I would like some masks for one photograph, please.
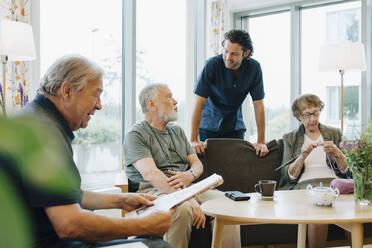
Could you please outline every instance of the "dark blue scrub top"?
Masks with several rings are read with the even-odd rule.
[[[198,128],[223,134],[239,130],[246,130],[243,120],[241,106],[249,92],[253,101],[264,99],[264,89],[262,77],[262,71],[259,63],[255,60],[251,58],[247,58],[243,60],[239,74],[236,80],[234,80],[231,71],[225,67],[222,54],[209,59],[200,74],[193,93],[208,99],[203,106],[200,125]]]

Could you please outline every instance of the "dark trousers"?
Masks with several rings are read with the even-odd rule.
[[[244,139],[245,130],[239,130],[227,133],[221,133],[208,131],[203,129],[199,129],[199,137],[200,141],[204,141],[209,138],[231,138]]]

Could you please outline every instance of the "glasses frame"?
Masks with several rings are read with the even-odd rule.
[[[314,116],[314,118],[318,118],[320,115],[321,111],[322,110],[318,109],[312,113],[305,113],[307,114],[302,113],[301,116],[304,120],[308,120],[311,119],[311,116]]]

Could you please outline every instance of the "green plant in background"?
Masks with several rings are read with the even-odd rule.
[[[284,107],[276,108],[269,107],[265,107],[265,116],[266,124],[265,135],[266,143],[273,139],[281,139],[283,134],[290,131],[290,116],[289,109]],[[251,137],[251,135],[256,136],[257,134],[257,129],[255,120],[254,115],[254,107],[249,108],[248,118],[248,122],[246,126],[247,132]],[[256,142],[256,138],[249,140],[252,142]]]
[[[18,247],[16,248],[30,247],[33,239],[32,232],[34,228],[31,224],[25,204],[25,200],[20,193],[19,183],[23,182],[23,185],[40,188],[48,192],[55,194],[63,194],[75,189],[79,181],[76,175],[70,171],[65,156],[61,152],[60,145],[48,128],[28,119],[10,120],[0,116],[0,198],[2,202],[0,206],[0,247]],[[17,185],[15,178],[19,178]]]
[[[88,127],[83,129],[79,129],[75,134],[75,138],[72,144],[77,144],[85,146],[89,146],[91,144],[98,144],[116,142],[120,142],[121,134],[121,130],[120,121],[116,120],[112,120],[99,116],[98,116],[90,123],[89,123]]]
[[[367,205],[372,203],[372,125],[369,123],[367,130],[362,134],[360,138],[352,142],[350,141],[341,141],[340,146],[346,154],[347,160],[346,162],[349,169],[351,169],[353,173],[354,183],[354,195],[356,200],[359,201],[360,205]]]
[[[359,112],[359,86],[346,86],[344,89],[344,116],[350,120],[352,120],[357,119],[357,115]]]

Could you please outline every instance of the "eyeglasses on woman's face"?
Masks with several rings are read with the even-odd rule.
[[[312,112],[308,111],[305,110],[301,115],[303,119],[307,120],[311,118],[311,116],[314,116],[315,118],[319,117],[320,114],[320,110],[318,109]]]

